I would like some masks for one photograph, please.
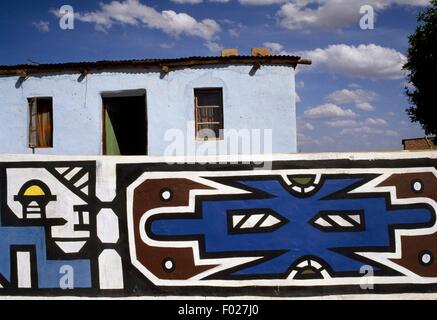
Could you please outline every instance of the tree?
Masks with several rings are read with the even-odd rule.
[[[437,108],[437,88],[436,84],[437,80],[437,0],[431,0],[430,5],[426,10],[418,15],[418,19],[419,25],[416,30],[409,38],[410,47],[408,51],[408,60],[403,69],[408,71],[408,79],[412,87],[406,87],[405,92],[410,101],[410,106],[407,110],[412,122],[419,122],[427,135],[437,134],[437,118],[436,114]]]

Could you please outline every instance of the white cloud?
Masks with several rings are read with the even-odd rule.
[[[359,14],[359,8],[364,4],[368,4],[372,5],[377,9],[385,9],[393,4],[416,6],[422,6],[426,5],[428,0],[352,0],[354,1],[346,0],[238,0],[239,3],[243,5],[258,6],[277,5],[288,4],[288,5],[292,4],[302,11],[307,14],[323,14],[332,10],[338,9],[341,11],[345,4],[348,5],[349,10],[357,8]],[[182,4],[198,4],[203,2],[203,0],[171,0],[172,2]],[[228,3],[232,0],[204,0],[210,2]],[[312,4],[313,10],[303,10]],[[341,16],[341,12],[337,13]],[[353,2],[355,3],[348,3]]]
[[[328,144],[333,144],[337,141],[331,137],[327,136],[323,136],[320,141],[320,143],[325,145]]]
[[[405,77],[405,73],[402,69],[407,60],[403,54],[391,48],[384,47],[374,44],[362,44],[357,46],[342,44],[331,45],[325,48],[296,52],[287,51],[282,44],[274,42],[266,42],[262,45],[269,48],[273,54],[280,55],[298,55],[304,58],[312,59],[314,65],[309,68],[303,68],[300,70],[317,70],[321,68],[327,69],[333,72],[359,78],[380,79],[397,80]],[[354,88],[358,85],[353,84]],[[361,106],[365,108],[368,106]]]
[[[203,0],[171,0],[172,2],[180,4],[198,4],[203,2]]]
[[[361,17],[360,12],[361,5],[371,5],[377,13],[387,9],[395,5],[416,6],[420,7],[429,5],[429,0],[290,0],[281,7],[277,14],[280,25],[291,30],[312,28],[323,29],[339,29],[353,25],[358,25]],[[249,3],[255,0],[247,0]],[[272,1],[276,3],[280,1]]]
[[[243,31],[247,29],[247,26],[243,25],[245,24],[240,23],[227,19],[224,19],[220,20],[221,23],[228,26],[228,32],[231,37],[238,38]]]
[[[362,134],[370,135],[389,136],[394,137],[399,136],[399,133],[393,130],[383,130],[374,128],[367,126],[362,126],[360,127],[343,129],[340,133],[342,135],[364,135]]]
[[[263,46],[267,48],[271,51],[272,54],[277,55],[293,55],[292,53],[285,50],[284,51],[284,47],[282,44],[274,42],[265,42],[264,41]]]
[[[351,76],[360,78],[381,79],[402,79],[405,75],[402,68],[406,61],[406,57],[401,53],[393,49],[380,46],[374,44],[354,46],[350,46],[345,44],[339,44],[337,45],[331,45],[324,49],[319,48],[314,50],[306,51],[298,53],[302,56],[313,60],[314,68],[322,67],[337,73],[345,74]]]
[[[290,0],[239,0],[240,3],[244,5],[249,5],[260,6],[276,4],[281,4],[286,2]]]
[[[113,1],[107,4],[100,3],[100,9],[92,12],[76,13],[75,16],[77,20],[84,22],[93,23],[96,25],[96,29],[104,31],[110,28],[115,24],[121,24],[148,27],[146,28],[156,29],[173,36],[187,35],[199,37],[208,40],[214,39],[221,30],[220,26],[215,20],[209,19],[204,19],[200,21],[185,13],[178,13],[172,10],[165,10],[160,12],[136,0],[126,0],[124,1]]]
[[[353,127],[358,126],[358,122],[354,120],[336,120],[334,121],[329,121],[325,122],[326,125],[330,127],[336,128],[345,127]]]
[[[212,54],[219,54],[220,52],[223,48],[224,47],[216,42],[207,41],[204,45],[207,47]]]
[[[362,87],[360,85],[355,83],[352,83],[347,86],[350,88],[356,89]]]
[[[304,124],[304,128],[308,130],[312,131],[314,130],[314,126],[311,124],[307,122],[307,123]]]
[[[375,100],[377,96],[374,92],[370,91],[366,91],[361,89],[352,90],[346,89],[338,90],[334,92],[327,97],[327,100],[332,103],[340,105],[349,104],[354,104],[356,108],[365,111],[374,111],[375,107],[370,103]]]
[[[387,121],[381,118],[368,118],[365,122],[365,124],[369,125],[378,126],[386,126],[388,124]]]
[[[308,110],[304,112],[305,117],[310,118],[324,118],[345,117],[354,117],[357,115],[350,109],[344,109],[334,104],[330,103],[328,103]]]
[[[232,28],[228,30],[229,35],[232,37],[237,38],[239,37],[241,33],[244,28],[242,27],[235,27],[237,28]]]
[[[315,128],[314,127],[311,123],[306,121],[306,119],[302,117],[298,117],[297,120],[297,125],[298,131],[314,131]]]
[[[333,144],[336,142],[332,137],[326,136],[318,137],[317,139],[307,135],[302,134],[298,134],[297,137],[299,146],[300,145],[322,145]]]
[[[172,2],[180,4],[198,4],[203,3],[203,0],[171,0]],[[225,3],[229,2],[231,0],[208,0],[208,2],[212,2]]]
[[[173,43],[163,43],[159,44],[159,47],[163,49],[170,49],[174,47],[176,45]]]
[[[397,131],[391,130],[386,130],[385,133],[386,136],[396,137],[400,135],[399,134]]]
[[[263,46],[269,48],[272,53],[275,54],[289,54],[289,52],[287,52],[284,50],[284,46],[282,44],[274,42],[265,42],[264,41]]]
[[[49,32],[50,30],[50,23],[46,21],[41,20],[37,22],[33,22],[32,24],[38,31],[43,32]]]
[[[359,109],[365,111],[374,111],[375,109],[375,107],[369,103],[367,102],[362,102],[364,103],[359,103],[355,106]]]

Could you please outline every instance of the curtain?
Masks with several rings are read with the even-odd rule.
[[[53,146],[53,126],[52,107],[52,103],[51,99],[32,99],[31,104],[31,119],[30,128],[29,143],[30,147],[43,148],[48,148]]]
[[[209,89],[207,90],[199,90],[195,92],[196,123],[197,138],[201,139],[210,138],[220,138],[220,130],[223,129],[223,114],[222,89]]]
[[[38,103],[38,114],[36,124],[38,135],[38,144],[40,148],[48,148],[52,146],[52,134],[53,130],[52,117],[52,106],[51,101],[47,100],[43,100],[42,103]]]

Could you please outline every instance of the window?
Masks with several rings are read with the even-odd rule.
[[[139,95],[113,96],[106,94],[103,98],[103,154],[117,156],[122,155],[126,156],[143,155],[147,155],[148,148],[147,143],[147,136],[148,130],[147,123],[146,94]]]
[[[224,128],[223,113],[223,92],[221,87],[216,89],[195,89],[195,104],[196,138],[206,141],[212,139],[223,139],[222,132]]]
[[[49,148],[53,147],[53,107],[52,98],[28,98],[29,106],[29,148]]]

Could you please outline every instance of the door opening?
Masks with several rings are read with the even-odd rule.
[[[138,155],[147,155],[147,124],[146,97],[145,95],[131,96],[103,97],[103,155],[125,155],[129,156]]]

